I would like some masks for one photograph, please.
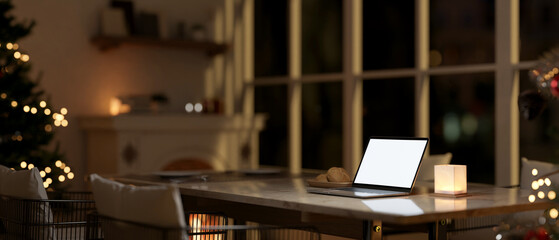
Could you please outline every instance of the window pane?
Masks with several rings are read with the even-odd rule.
[[[308,74],[319,73],[342,72],[342,0],[302,0],[302,74]]]
[[[556,99],[551,99],[545,98],[547,102],[547,106],[540,115],[530,120],[523,117],[521,110],[520,115],[519,126],[520,144],[520,157],[526,157],[529,159],[535,159],[543,161],[552,162],[556,163],[559,158],[559,151],[556,150],[559,145],[559,101]],[[531,82],[528,76],[528,71],[520,71],[520,94],[527,90],[537,90],[535,83]],[[530,106],[536,106],[537,102],[532,100]],[[519,101],[524,103],[525,102],[519,96]]]
[[[264,130],[260,133],[259,137],[260,164],[265,165],[284,166],[288,166],[288,156],[287,151],[288,147],[287,140],[287,87],[284,85],[280,85],[276,86],[255,86],[255,112],[268,114]]]
[[[342,166],[342,82],[336,82],[334,83],[315,83],[303,84],[302,89],[302,124],[303,144],[302,148],[303,160],[303,168],[316,169],[327,169],[334,166]]]
[[[370,70],[392,68],[410,68],[414,67],[415,53],[414,43],[415,35],[415,17],[414,0],[395,0],[391,1],[363,1],[363,70]]]
[[[430,66],[487,63],[494,62],[494,11],[494,0],[473,0],[469,1],[457,0],[431,0],[430,11]]]
[[[255,77],[284,75],[287,75],[288,52],[287,43],[287,1],[279,1],[257,0],[255,2],[254,40],[255,46],[254,57]]]
[[[405,78],[403,79],[386,79],[364,80],[363,86],[363,150],[367,146],[369,137],[374,136],[415,136],[414,119],[414,78]]]
[[[559,42],[559,20],[559,16],[556,11],[559,10],[559,1],[553,0],[520,0],[520,7],[520,60],[536,60],[543,52],[548,50],[553,47],[556,47]]]
[[[494,73],[489,73],[479,74],[458,75],[446,76],[431,76],[430,93],[430,154],[440,154],[449,152],[453,154],[452,163],[468,165],[468,181],[487,183],[494,183],[494,138],[494,104],[495,100],[494,93]]]

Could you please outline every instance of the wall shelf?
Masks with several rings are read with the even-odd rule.
[[[227,46],[224,44],[218,44],[213,42],[207,41],[176,40],[172,40],[160,39],[148,37],[121,37],[99,36],[94,36],[91,40],[94,45],[97,45],[100,50],[104,51],[124,45],[133,45],[153,47],[160,47],[180,49],[189,50],[198,50],[206,52],[207,55],[212,56],[223,53],[227,50]]]

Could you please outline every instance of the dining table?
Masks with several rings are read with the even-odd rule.
[[[320,233],[356,239],[382,239],[383,235],[411,232],[426,232],[431,240],[446,240],[450,232],[494,226],[499,222],[521,212],[541,211],[557,206],[553,201],[542,199],[529,199],[533,191],[516,188],[504,188],[486,184],[468,183],[468,193],[460,196],[445,196],[433,193],[433,182],[416,182],[412,193],[405,196],[361,199],[357,198],[326,195],[306,192],[312,187],[308,183],[316,175],[310,174],[291,174],[285,171],[256,170],[252,171],[227,171],[223,172],[199,171],[171,174],[144,174],[113,176],[114,181],[137,185],[173,185],[179,188],[185,211],[204,211],[219,212],[239,222],[252,222],[283,226],[307,225],[315,227]]]

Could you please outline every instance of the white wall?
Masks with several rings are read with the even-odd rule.
[[[82,133],[78,125],[77,116],[109,115],[109,98],[120,95],[137,94],[166,93],[170,100],[169,111],[182,112],[185,101],[203,98],[204,90],[203,80],[205,69],[211,61],[202,51],[188,51],[155,47],[125,46],[103,52],[90,43],[90,38],[99,32],[99,10],[109,5],[109,1],[55,0],[44,1],[28,0],[12,0],[15,8],[12,13],[18,20],[34,19],[37,23],[31,35],[20,42],[20,49],[29,54],[33,77],[43,74],[40,85],[51,98],[50,104],[56,108],[65,107],[69,108],[69,127],[56,129],[56,137],[60,142],[61,148],[77,176],[76,182],[80,182],[85,171],[83,139]],[[210,21],[217,1],[175,0],[158,1],[148,0],[135,0],[136,10],[147,9],[163,14],[169,24],[182,20],[188,24],[197,22],[206,23]]]

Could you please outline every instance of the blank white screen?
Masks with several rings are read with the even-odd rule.
[[[426,145],[428,140],[420,139],[370,139],[359,169],[355,178],[355,183],[362,184],[370,184],[396,187],[411,188],[414,179]]]

